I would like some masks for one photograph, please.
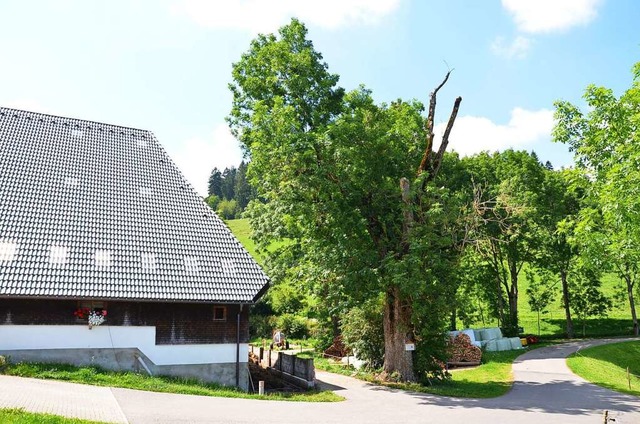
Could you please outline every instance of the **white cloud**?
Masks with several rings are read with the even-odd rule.
[[[491,43],[491,49],[494,54],[511,59],[511,58],[522,59],[526,56],[532,43],[531,39],[521,36],[517,36],[511,43],[507,43],[504,37],[498,37]]]
[[[502,0],[503,7],[512,15],[519,30],[526,33],[546,33],[565,30],[578,25],[585,25],[591,22],[597,15],[597,8],[602,2],[602,0]]]
[[[234,138],[226,124],[220,124],[214,128],[211,135],[205,138],[195,137],[187,140],[173,151],[172,155],[178,167],[187,179],[200,195],[206,196],[208,191],[208,179],[213,168],[216,167],[222,170],[227,167],[238,166],[242,159],[242,153],[238,141]]]
[[[200,25],[217,29],[235,29],[248,31],[253,33],[262,32],[272,32],[285,23],[292,17],[296,17],[307,23],[316,25],[328,29],[334,29],[348,25],[375,24],[398,8],[400,0],[328,0],[320,1],[298,0],[231,0],[221,1],[199,0],[180,0],[172,6],[173,13],[186,15]]]
[[[553,111],[546,109],[530,111],[517,107],[511,111],[511,118],[506,125],[496,124],[486,117],[465,116],[459,117],[456,121],[449,138],[449,149],[454,150],[464,156],[487,150],[492,152],[509,148],[520,149],[530,147],[534,144],[549,140],[554,123]],[[434,131],[439,146],[442,135],[446,127],[446,123],[437,124]]]

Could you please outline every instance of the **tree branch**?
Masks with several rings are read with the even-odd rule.
[[[417,172],[418,176],[425,172],[430,161],[430,158],[433,146],[434,136],[433,130],[435,117],[436,101],[437,92],[443,87],[448,80],[452,70],[449,70],[440,84],[436,87],[434,91],[430,93],[430,101],[426,125],[427,145],[424,154]]]
[[[435,159],[434,162],[433,169],[434,179],[437,174],[441,165],[443,157],[449,142],[449,136],[454,124],[459,108],[462,99],[459,95],[454,102],[454,105],[442,139],[442,141]]]

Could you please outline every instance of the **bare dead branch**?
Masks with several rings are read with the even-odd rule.
[[[438,172],[442,162],[443,157],[449,142],[449,136],[455,122],[462,99],[460,96],[455,99],[453,108],[451,113],[444,133],[442,139],[442,141],[437,154],[434,161],[433,170],[434,178]]]
[[[443,80],[430,94],[430,101],[426,123],[426,127],[425,130],[427,138],[427,145],[421,162],[417,172],[418,176],[427,170],[433,146],[434,136],[433,130],[435,117],[436,101],[437,93],[446,83],[452,71],[452,69],[448,71]]]

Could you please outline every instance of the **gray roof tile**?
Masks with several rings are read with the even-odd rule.
[[[80,297],[118,299],[224,302],[251,302],[256,300],[268,283],[266,275],[217,216],[201,199],[176,167],[152,133],[148,131],[4,108],[0,108],[0,296],[49,297]],[[109,251],[109,259],[99,265],[96,261],[96,251]]]

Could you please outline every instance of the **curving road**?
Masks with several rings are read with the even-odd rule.
[[[473,424],[496,423],[540,424],[603,423],[603,412],[608,409],[612,424],[640,423],[640,398],[617,393],[591,384],[570,372],[563,358],[583,347],[621,341],[621,339],[569,343],[534,350],[519,357],[513,364],[514,386],[508,394],[494,399],[461,399],[406,392],[384,388],[340,375],[318,372],[316,377],[324,386],[332,389],[346,398],[346,402],[332,403],[306,403],[217,398],[159,393],[113,388],[98,388],[67,383],[0,376],[0,406],[21,406],[27,409],[96,419],[108,417],[110,421],[137,424],[164,423],[257,423],[265,424],[300,423],[453,423],[468,422]],[[84,404],[91,404],[93,415],[72,406],[80,394]],[[64,399],[64,393],[72,393],[76,399]]]

